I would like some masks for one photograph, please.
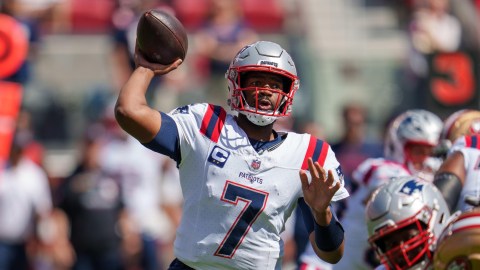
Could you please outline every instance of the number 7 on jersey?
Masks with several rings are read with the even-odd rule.
[[[227,258],[232,258],[248,231],[265,207],[268,197],[268,193],[245,186],[230,181],[226,181],[221,200],[236,205],[237,205],[239,201],[244,201],[245,205],[237,218],[230,228],[214,255]]]

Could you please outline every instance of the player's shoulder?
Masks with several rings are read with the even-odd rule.
[[[295,147],[307,147],[307,153],[311,154],[315,153],[320,154],[325,153],[323,154],[328,154],[329,157],[326,158],[330,159],[330,156],[334,156],[333,150],[328,142],[317,137],[313,135],[306,133],[287,132],[288,142]]]
[[[359,164],[352,174],[354,180],[359,181],[364,181],[368,178],[377,176],[380,174],[389,174],[390,171],[393,174],[400,173],[405,174],[409,174],[408,170],[401,164],[397,162],[383,158],[368,158]]]
[[[380,166],[382,166],[388,162],[386,159],[382,158],[368,158],[364,160],[357,166],[356,170],[358,171],[362,171],[369,170],[372,168],[376,168]]]
[[[176,119],[187,118],[195,118],[200,121],[207,117],[207,120],[212,119],[221,118],[225,118],[227,114],[226,110],[222,106],[206,103],[195,103],[178,107],[169,112],[169,115]]]
[[[286,132],[277,132],[281,135],[282,134],[287,134],[289,138],[302,139],[310,141],[322,141],[322,142],[324,141],[316,137],[315,136],[308,133],[298,133],[293,131],[290,131]]]
[[[191,104],[185,105],[177,107],[170,112],[171,115],[179,115],[198,114],[204,114],[207,109],[210,105],[215,106],[207,103],[193,103]]]
[[[359,166],[374,167],[404,167],[403,165],[395,161],[384,158],[378,157],[380,158],[369,158],[363,161]]]

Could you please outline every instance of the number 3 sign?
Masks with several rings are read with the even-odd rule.
[[[476,83],[474,71],[474,61],[468,54],[461,52],[456,52],[454,53],[442,53],[434,55],[431,62],[432,74],[430,81],[430,88],[431,94],[436,101],[445,106],[460,106],[470,103],[475,96],[476,92]]]

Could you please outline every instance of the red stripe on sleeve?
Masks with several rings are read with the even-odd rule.
[[[326,159],[329,147],[329,146],[326,142],[322,141],[322,146],[320,155],[318,159],[318,163],[323,167]]]
[[[205,114],[203,118],[201,126],[200,131],[202,134],[206,135],[206,133],[208,126],[213,114],[213,105],[211,104],[210,103]]]
[[[223,109],[221,109],[220,114],[218,118],[219,118],[215,126],[215,129],[213,130],[212,137],[211,139],[216,142],[218,142],[219,136],[220,138],[221,131],[224,125],[226,117],[226,111]]]
[[[470,136],[467,136],[465,137],[466,147],[471,147],[472,145],[472,141]]]
[[[309,146],[308,146],[301,169],[305,170],[308,169],[308,158],[312,156],[313,152],[314,152],[317,141],[315,137],[314,136],[310,136]]]
[[[367,185],[373,173],[378,167],[378,165],[372,165],[365,175],[364,176],[362,180],[362,182],[366,185]]]

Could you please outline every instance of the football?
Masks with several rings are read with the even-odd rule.
[[[151,62],[168,65],[179,59],[185,60],[188,47],[188,42],[187,33],[183,25],[177,18],[167,11],[158,9],[154,9],[145,12],[140,19],[137,26],[137,42],[138,48],[145,58]]]

